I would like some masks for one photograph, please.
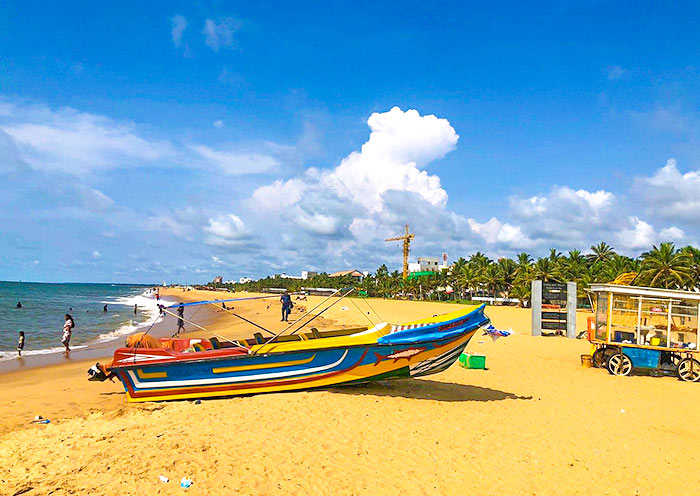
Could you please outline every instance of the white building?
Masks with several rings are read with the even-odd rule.
[[[252,279],[248,277],[240,277],[239,279],[239,283],[243,284],[248,282],[252,282]]]
[[[439,272],[443,270],[447,270],[448,266],[444,256],[442,260],[438,257],[418,257],[418,261],[414,263],[412,262],[408,263],[408,268],[409,272]]]

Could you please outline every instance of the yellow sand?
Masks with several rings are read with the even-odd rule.
[[[621,494],[695,494],[700,484],[697,449],[700,439],[695,419],[700,418],[700,386],[671,378],[613,377],[602,370],[581,368],[579,356],[589,350],[586,341],[529,337],[529,310],[496,307],[486,311],[500,328],[511,328],[518,334],[494,343],[487,337],[475,337],[467,350],[487,354],[488,371],[466,370],[457,365],[435,376],[329,390],[261,395],[220,400],[126,405],[119,384],[86,383],[81,363],[1,376],[3,395],[0,410],[0,494],[12,494],[31,487],[25,494],[185,494],[178,484],[184,475],[195,481],[186,494],[204,495],[233,494]],[[370,300],[385,320],[409,320],[455,309],[454,305]],[[246,304],[279,328],[279,306],[258,302]],[[327,317],[350,325],[359,323],[357,311],[341,310],[341,303]],[[53,420],[49,425],[28,425],[27,420],[39,413]],[[167,485],[158,481],[161,474],[171,478]],[[211,320],[209,324],[222,330],[224,325]]]

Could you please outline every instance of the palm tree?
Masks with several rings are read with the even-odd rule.
[[[533,267],[533,278],[547,282],[553,281],[556,282],[560,282],[562,278],[562,275],[559,267],[548,258],[544,258],[537,260]]]
[[[563,257],[560,251],[559,253],[555,248],[551,248],[550,250],[549,259],[552,263],[559,263],[560,261]]]
[[[501,284],[503,289],[508,292],[513,288],[517,275],[518,266],[513,260],[505,257],[498,260],[498,269],[500,273],[501,279]]]
[[[692,280],[689,284],[687,289],[692,290],[700,287],[700,250],[694,247],[690,246],[685,246],[680,251],[688,254],[692,260],[691,265],[691,276]]]
[[[498,265],[494,264],[490,264],[485,270],[482,277],[483,282],[487,289],[491,291],[494,299],[494,303],[495,305],[496,294],[498,290],[502,287],[502,277]]]
[[[488,265],[493,262],[481,252],[475,252],[470,258],[469,263],[476,266],[476,267],[485,269]]]
[[[600,242],[598,245],[594,245],[590,247],[590,248],[593,253],[587,256],[592,263],[605,262],[611,259],[615,254],[614,250],[611,246],[604,242]]]
[[[685,251],[676,251],[675,247],[673,243],[661,243],[658,247],[654,245],[652,250],[641,255],[642,260],[641,271],[639,275],[640,280],[652,287],[675,288],[680,288],[687,287],[692,280],[692,257]]]
[[[525,300],[530,300],[531,296],[531,284],[517,284],[510,290],[509,296],[519,299],[519,306],[524,308],[525,304]]]
[[[482,272],[475,267],[470,265],[466,265],[459,273],[457,277],[459,283],[459,287],[464,289],[468,291],[470,301],[473,297],[473,292],[481,281]]]

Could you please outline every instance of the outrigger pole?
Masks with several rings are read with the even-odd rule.
[[[163,308],[174,308],[181,307],[198,305],[207,304],[211,303],[216,304],[224,302],[239,301],[252,300],[268,298],[279,297],[278,293],[273,295],[256,297],[249,297],[237,298],[218,300],[213,300],[192,302],[186,303],[179,303],[173,304]]]
[[[169,311],[165,308],[162,308],[164,312],[177,318],[177,319],[181,319],[185,322],[198,328],[199,329],[211,334],[218,338],[224,340],[242,347],[242,345],[238,341],[227,338],[212,331],[206,328],[188,320],[181,316],[176,314]],[[180,334],[178,330],[173,336]],[[166,307],[171,309],[172,307]]]
[[[222,308],[222,310],[227,312],[240,319],[266,332],[270,334],[274,335],[274,332],[271,331],[252,321],[226,308]],[[213,306],[216,303],[212,303]]]
[[[322,301],[298,319],[290,324],[280,332],[276,334],[267,341],[260,346],[257,351],[251,351],[251,355],[259,353],[265,346],[273,341],[280,336],[289,329],[305,318],[331,298],[336,295],[340,292],[349,289],[348,294],[355,289],[353,288],[340,288],[327,297]],[[304,326],[301,326],[289,335],[292,335]],[[344,294],[338,301],[339,301],[346,296]],[[315,319],[318,316],[314,316]],[[334,304],[338,302],[332,303]]]

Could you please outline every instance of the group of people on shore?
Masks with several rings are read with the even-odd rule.
[[[65,348],[65,353],[70,353],[70,341],[74,327],[75,329],[75,321],[71,314],[66,313],[64,316],[64,323],[62,331],[61,343]],[[20,330],[18,333],[19,334],[17,346],[18,357],[21,357],[25,346],[26,337],[25,332]],[[138,315],[138,305],[135,303],[133,310],[134,315]],[[23,308],[22,303],[18,301],[15,308],[19,309]],[[108,312],[108,306],[106,303],[103,307],[103,312]]]

